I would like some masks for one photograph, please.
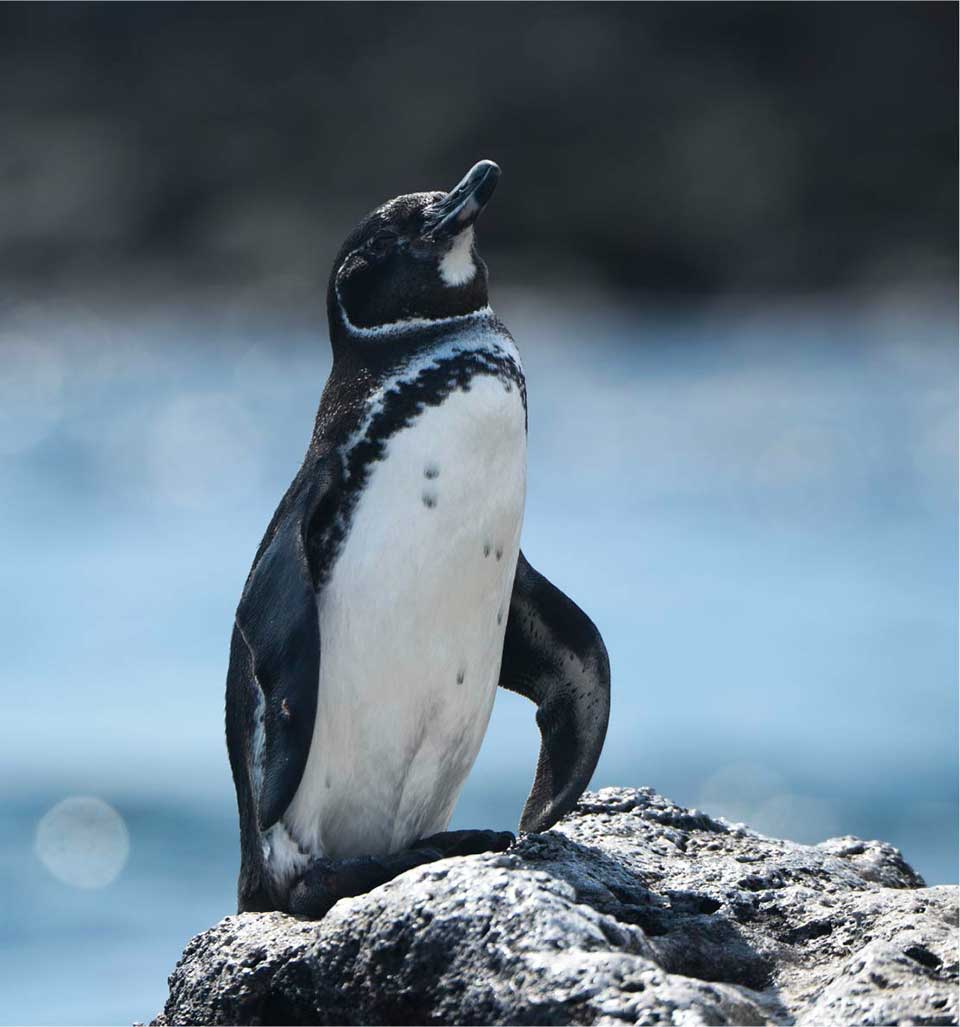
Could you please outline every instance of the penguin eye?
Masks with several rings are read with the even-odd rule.
[[[384,258],[393,246],[397,239],[396,233],[384,230],[379,232],[369,240],[366,245],[367,250],[377,257]]]

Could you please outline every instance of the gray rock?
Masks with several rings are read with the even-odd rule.
[[[549,834],[525,836],[509,853],[451,859],[414,870],[367,895],[339,902],[321,922],[306,922],[279,913],[232,915],[190,942],[170,979],[170,997],[156,1024],[953,1024],[957,1022],[957,889],[926,886],[893,846],[846,837],[810,846],[769,838],[700,812],[679,807],[648,789],[609,789],[586,794],[576,810]]]

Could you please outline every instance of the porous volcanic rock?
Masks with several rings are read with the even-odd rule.
[[[670,802],[649,789],[609,788],[585,795],[575,811],[547,834],[524,836],[507,854],[453,858],[411,871],[369,894],[340,902],[318,923],[276,913],[232,915],[190,942],[170,978],[170,996],[156,1024],[955,1024],[958,1012],[957,888],[927,887],[894,847],[844,836],[812,846],[774,839]]]

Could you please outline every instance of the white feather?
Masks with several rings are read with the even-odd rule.
[[[261,845],[264,858],[274,875],[286,881],[305,869],[310,861],[310,854],[302,850],[282,823],[275,823],[261,837]]]
[[[465,284],[471,280],[476,273],[476,266],[472,252],[474,236],[474,229],[472,225],[462,231],[455,237],[451,246],[440,262],[439,267],[440,276],[445,285],[453,287]]]
[[[386,381],[371,397],[358,427],[343,448],[344,455],[366,435],[374,418],[382,412],[384,400],[387,394],[401,389],[425,372],[457,355],[475,352],[485,352],[512,363],[522,375],[520,356],[513,339],[496,326],[491,308],[486,307],[468,315],[422,323],[431,325],[446,323],[447,331],[445,340],[412,359]],[[389,334],[415,324],[412,320],[363,330],[376,334]]]
[[[413,424],[390,439],[384,460],[374,464],[353,516],[350,532],[318,602],[322,654],[315,728],[304,776],[283,822],[301,850],[334,858],[396,851],[429,834],[445,829],[485,732],[498,681],[504,633],[517,560],[525,491],[525,414],[518,388],[483,374],[435,407],[426,407]],[[487,346],[503,349],[510,340],[487,337]],[[293,867],[297,860],[287,853],[282,864]]]
[[[384,337],[385,341],[398,333],[428,327],[446,326],[453,331],[462,326],[469,328],[472,324],[482,322],[493,315],[492,308],[488,305],[466,314],[437,318],[412,317],[370,327],[357,326],[351,322],[344,306],[337,286],[336,293],[338,307],[345,326],[351,335],[366,338]]]

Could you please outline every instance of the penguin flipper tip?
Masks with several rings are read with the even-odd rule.
[[[528,833],[545,831],[573,809],[590,780],[601,752],[609,720],[610,672],[607,651],[597,628],[583,611],[530,565],[520,553],[507,626],[499,685],[525,696],[538,705],[536,717],[541,735],[541,747],[534,783],[521,815],[520,830]]]

